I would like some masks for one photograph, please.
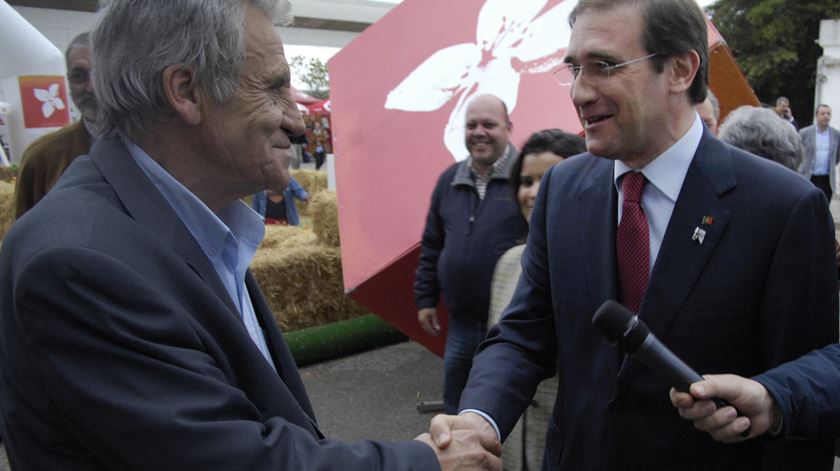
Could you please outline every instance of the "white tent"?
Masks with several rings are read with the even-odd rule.
[[[62,52],[57,48],[4,0],[0,0],[0,54],[0,95],[2,112],[6,121],[11,156],[2,155],[1,165],[8,165],[9,160],[18,160],[29,142],[50,128],[27,130],[24,126],[18,82],[17,76],[28,75],[65,75],[65,66]]]

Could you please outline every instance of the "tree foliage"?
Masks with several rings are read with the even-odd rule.
[[[822,49],[816,42],[819,36],[820,19],[840,19],[840,1],[834,0],[719,0],[707,8],[712,17],[712,21],[721,33],[762,103],[774,104],[777,96],[788,96],[794,115],[802,126],[813,121],[813,106],[817,60],[823,54]]]
[[[307,58],[303,56],[297,55],[291,58],[289,63],[293,73],[301,82],[305,84],[308,88],[303,91],[317,98],[324,99],[329,96],[329,79],[327,65],[317,58]]]

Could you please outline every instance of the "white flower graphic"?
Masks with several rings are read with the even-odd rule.
[[[396,109],[411,112],[435,111],[456,97],[457,102],[444,131],[444,143],[457,162],[468,155],[463,140],[463,129],[467,102],[472,96],[488,93],[498,96],[508,105],[509,112],[513,112],[517,102],[521,74],[549,73],[561,64],[570,36],[570,30],[567,20],[568,14],[577,2],[573,0],[566,0],[541,14],[548,0],[486,0],[478,16],[476,42],[457,44],[438,51],[430,56],[389,93],[385,105],[385,109]]]
[[[42,109],[42,113],[45,118],[51,117],[56,110],[65,110],[65,105],[62,99],[58,97],[59,87],[59,83],[55,83],[50,85],[47,90],[43,89],[33,89],[34,95],[39,101],[43,102]]]

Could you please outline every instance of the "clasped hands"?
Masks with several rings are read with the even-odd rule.
[[[437,456],[443,471],[456,470],[479,470],[502,471],[502,463],[500,457],[501,447],[495,431],[489,423],[478,414],[468,412],[458,416],[448,415],[438,415],[432,419],[429,433],[420,434],[416,439],[426,444],[432,448]]]

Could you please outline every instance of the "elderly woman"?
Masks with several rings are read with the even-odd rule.
[[[751,106],[741,106],[730,113],[724,121],[719,130],[719,139],[745,150],[778,163],[794,171],[798,171],[802,158],[802,145],[800,137],[794,128],[788,123],[780,119],[776,113],[769,109]]]

